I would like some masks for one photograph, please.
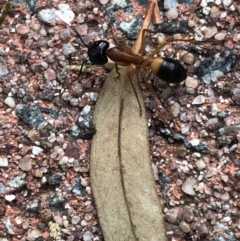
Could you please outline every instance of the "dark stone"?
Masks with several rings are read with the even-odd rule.
[[[129,22],[123,22],[118,25],[118,28],[123,32],[124,32],[128,39],[133,40],[135,40],[137,37],[141,28],[142,22],[143,21],[141,16],[136,16]]]
[[[57,119],[61,116],[60,111],[61,110],[55,109],[51,109],[45,108],[38,106],[32,106],[25,104],[19,104],[16,109],[16,114],[21,120],[27,124],[34,126],[38,126],[44,122],[43,113],[50,115],[52,118]]]
[[[188,25],[188,21],[187,20],[183,20],[181,21],[175,21],[167,23],[155,24],[155,32],[160,32],[166,34],[184,33],[186,33],[189,29]]]
[[[81,184],[79,179],[76,179],[73,184],[72,191],[74,193],[77,195],[84,196],[86,193],[86,188],[82,185]]]
[[[39,212],[41,209],[41,203],[42,202],[38,201],[30,205],[27,205],[26,207],[26,211],[34,213],[39,213]]]
[[[209,153],[210,151],[210,150],[206,143],[202,142],[199,139],[199,143],[198,141],[185,141],[184,143],[186,147],[187,148],[193,151],[199,152],[202,153]]]
[[[61,196],[60,197],[57,193],[54,192],[50,193],[50,194],[47,199],[48,202],[50,207],[55,210],[57,210],[64,207],[62,206],[69,200],[65,197]]]
[[[167,194],[169,189],[170,189],[171,184],[171,180],[170,179],[167,175],[163,170],[160,170],[158,174],[159,178],[159,183],[161,187],[162,192],[167,206],[169,207],[170,206],[169,203],[169,199]]]
[[[48,178],[48,183],[51,185],[59,185],[62,180],[62,175],[61,174],[57,174],[59,175],[51,176]]]
[[[197,76],[202,79],[204,77],[208,75],[212,72],[218,70],[222,72],[224,74],[226,74],[234,70],[235,67],[237,62],[237,56],[234,51],[229,50],[225,50],[216,58],[212,57],[208,58],[203,62],[202,62],[197,71]]]
[[[76,128],[73,130],[79,132],[78,136],[82,139],[86,140],[90,140],[96,132],[96,130],[94,126],[92,121],[93,117],[93,111],[89,106],[85,106],[80,115],[78,119],[78,125],[79,129],[76,130]]]
[[[38,99],[50,101],[53,100],[55,92],[53,91],[55,90],[44,90],[44,91],[40,93],[38,97],[40,98]]]

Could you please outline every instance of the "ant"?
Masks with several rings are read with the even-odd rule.
[[[161,50],[165,46],[171,42],[176,41],[186,41],[188,42],[193,40],[173,40],[160,46],[154,51],[149,55],[145,56],[134,54],[130,48],[126,46],[119,46],[113,47],[109,49],[109,44],[106,40],[101,40],[95,41],[89,45],[85,44],[82,38],[76,30],[74,30],[84,45],[84,46],[88,48],[88,56],[91,63],[95,65],[103,65],[107,63],[109,58],[118,65],[124,66],[128,66],[134,64],[136,69],[146,68],[150,68],[153,73],[158,77],[164,81],[170,83],[179,83],[185,80],[187,76],[186,70],[180,62],[174,59],[158,57],[154,58],[153,56]],[[143,33],[144,36],[144,32],[151,32],[144,28]]]
[[[154,57],[163,47],[167,45],[171,42],[178,41],[191,42],[194,40],[172,40],[168,42],[161,45],[157,48],[150,54],[145,56],[136,54],[132,52],[130,48],[126,46],[119,46],[113,47],[109,49],[109,44],[107,41],[103,40],[94,41],[88,45],[85,44],[82,38],[78,32],[74,28],[74,30],[84,45],[84,46],[88,48],[88,55],[90,62],[94,65],[103,65],[108,62],[108,58],[115,62],[116,73],[120,76],[118,69],[118,65],[125,66],[134,65],[134,69],[129,73],[129,77],[133,74],[138,72],[147,68],[151,70],[154,75],[166,82],[171,83],[180,83],[187,78],[187,74],[186,70],[180,62],[172,58]],[[136,92],[130,77],[130,82],[138,102],[141,114],[141,108],[139,100]],[[144,28],[142,36],[143,41],[146,32],[152,32],[149,30]]]

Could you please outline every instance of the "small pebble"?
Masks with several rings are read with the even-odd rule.
[[[81,173],[85,173],[89,172],[89,168],[87,167],[79,167],[79,172]]]
[[[227,34],[227,32],[223,31],[221,32],[216,34],[214,37],[216,40],[220,41],[224,39],[225,39],[225,38]]]
[[[41,235],[41,232],[40,231],[35,229],[36,230],[29,230],[27,236],[27,240],[30,241],[34,241],[38,239]]]
[[[15,200],[16,196],[12,194],[8,195],[5,195],[5,200],[9,201],[7,202],[13,202],[11,201]]]
[[[185,135],[186,134],[188,133],[191,127],[191,124],[190,123],[186,123],[182,125],[181,128],[181,133]]]
[[[220,199],[221,197],[221,201],[222,200],[225,202],[229,201],[230,198],[229,193],[225,192],[227,193],[225,193],[222,195],[221,195]]]
[[[196,23],[193,19],[189,19],[188,22],[188,26],[191,28],[195,26],[196,24]]]
[[[19,168],[24,171],[31,171],[32,169],[31,159],[27,157],[23,157],[25,158],[20,159],[19,164]]]
[[[197,170],[199,171],[203,170],[206,166],[206,163],[201,159],[199,160],[198,160],[195,162]]]
[[[38,30],[39,32],[39,30],[41,26],[41,25],[37,23],[33,23],[31,27],[33,30],[37,32]]]
[[[230,6],[232,4],[232,0],[223,0],[223,5],[226,7]]]
[[[203,31],[205,38],[210,38],[214,36],[214,35],[218,33],[218,31],[216,27],[215,26],[213,27],[209,27],[207,28]]]
[[[5,157],[0,157],[0,167],[7,167],[8,165],[8,159]]]
[[[234,234],[237,239],[240,239],[240,232],[237,232]]]
[[[59,165],[63,165],[67,164],[69,160],[68,157],[65,156],[59,160]]]
[[[197,183],[197,180],[195,178],[191,177],[189,177],[189,179],[188,177],[184,183],[183,182],[182,188],[183,192],[189,195],[194,196],[196,194],[194,188]]]
[[[195,63],[195,58],[193,54],[191,53],[186,53],[183,57],[184,64],[185,63],[191,65],[193,65],[194,61]]]
[[[168,20],[173,20],[177,18],[178,17],[178,13],[177,8],[170,8],[166,13],[166,18],[167,16]]]
[[[211,9],[211,13],[215,14],[219,14],[220,12],[219,8],[215,6],[214,5]]]
[[[55,80],[56,78],[56,74],[54,70],[52,69],[48,69],[44,71],[44,76],[46,80],[51,81]]]
[[[165,214],[165,219],[170,222],[173,223],[175,223],[177,221],[178,213],[177,209],[169,209]]]
[[[16,30],[18,34],[24,35],[29,33],[30,29],[28,26],[22,24],[18,24],[20,25],[17,25]]]
[[[184,221],[181,221],[179,225],[179,226],[184,233],[189,233],[191,230],[191,228],[189,224]]]
[[[80,225],[84,227],[88,225],[86,221],[87,220],[82,220],[80,224],[82,224]]]
[[[187,222],[191,222],[192,221],[194,217],[193,210],[190,206],[184,206],[183,210],[182,219]]]
[[[5,223],[6,230],[8,234],[13,235],[15,234],[13,230],[11,221],[10,217],[7,217]]]
[[[106,5],[109,1],[110,0],[100,0],[100,2],[102,5]]]
[[[32,154],[34,155],[38,155],[44,150],[42,148],[35,146],[33,146],[32,149]]]
[[[93,12],[94,14],[98,14],[99,9],[96,7],[94,9],[93,7]]]
[[[94,237],[92,233],[90,231],[86,231],[83,235],[83,241],[92,241],[93,237]]]
[[[203,14],[205,15],[209,15],[210,11],[211,13],[211,8],[209,7],[204,7],[202,10]]]
[[[79,99],[77,98],[71,98],[70,101],[71,106],[75,106],[75,107],[79,105]]]
[[[93,214],[91,213],[86,213],[84,218],[87,222],[92,220],[93,218]]]
[[[197,105],[202,104],[205,102],[205,96],[201,95],[200,95],[196,97],[195,97],[193,101],[192,102],[193,105]]]
[[[33,129],[29,131],[28,130],[27,137],[32,141],[36,141],[40,140],[41,137],[39,131]]]
[[[75,215],[75,216],[72,217],[71,222],[71,223],[75,225],[79,223],[81,219],[80,218],[80,217]]]
[[[88,186],[89,184],[89,178],[81,178],[81,185],[84,186]]]
[[[44,61],[43,61],[39,64],[45,69],[49,68],[48,67],[48,63],[47,63]]]
[[[222,175],[221,178],[225,183],[227,183],[229,179],[227,175]]]
[[[60,215],[54,215],[53,217],[54,221],[60,225],[61,227],[62,225],[63,220],[62,217]]]
[[[231,217],[228,216],[223,218],[222,217],[221,222],[226,223],[230,222],[231,221]]]
[[[7,69],[7,65],[6,65],[2,62],[0,62],[0,77],[2,77],[8,74],[9,72],[8,67]]]
[[[37,177],[43,177],[43,171],[39,170],[41,169],[38,169],[34,170],[34,176]]]
[[[236,42],[240,41],[240,32],[236,32],[233,36],[233,40]]]
[[[177,102],[175,102],[171,107],[170,109],[173,116],[176,117],[177,117],[180,111],[180,104]]]
[[[14,108],[16,105],[15,106],[15,101],[13,97],[7,97],[6,99],[5,97],[4,103],[10,107],[10,108]]]
[[[152,167],[154,178],[155,181],[159,181],[158,170],[155,164],[153,163],[152,162]]]
[[[207,223],[202,223],[204,224],[200,224],[198,227],[197,225],[197,230],[200,236],[204,236],[208,234],[209,232],[209,230],[206,224]]]
[[[63,226],[66,228],[68,228],[69,224],[68,220],[63,220]]]
[[[65,56],[67,56],[73,53],[77,52],[77,49],[70,43],[66,43],[68,44],[64,44],[62,48],[62,51]]]
[[[186,88],[187,87],[194,89],[198,86],[198,80],[194,78],[190,77],[187,77],[187,79],[185,81]]]
[[[207,7],[207,1],[206,0],[202,0],[200,4],[200,6],[204,8],[205,7]]]

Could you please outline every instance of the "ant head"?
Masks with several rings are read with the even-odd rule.
[[[89,45],[86,45],[79,33],[75,30],[77,29],[73,29],[77,35],[81,40],[84,45],[84,46],[88,48],[88,54],[90,62],[95,65],[103,65],[107,63],[108,61],[107,54],[106,56],[106,51],[107,51],[109,47],[109,43],[108,42],[103,40],[95,41],[88,46]]]
[[[98,40],[100,41],[95,41],[91,44],[89,45],[88,50],[88,54],[90,62],[95,65],[103,65],[107,63],[108,61],[107,54],[106,56],[106,51],[107,51],[109,47],[109,43],[108,42],[103,40]]]

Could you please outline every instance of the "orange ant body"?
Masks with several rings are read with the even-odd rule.
[[[92,64],[99,65],[103,65],[107,63],[109,58],[117,64],[115,65],[128,66],[134,63],[136,71],[147,68],[150,68],[153,73],[158,77],[164,81],[170,83],[179,83],[185,80],[187,76],[185,68],[176,60],[169,58],[164,58],[158,57],[154,58],[154,56],[159,50],[163,48],[166,44],[161,45],[154,51],[150,55],[144,56],[133,53],[131,49],[125,46],[121,47],[121,46],[114,47],[109,49],[109,42],[102,40],[95,41],[88,46],[84,43],[81,37],[75,29],[75,31],[81,40],[88,49],[88,53],[89,59]],[[143,31],[148,31],[147,29]]]

